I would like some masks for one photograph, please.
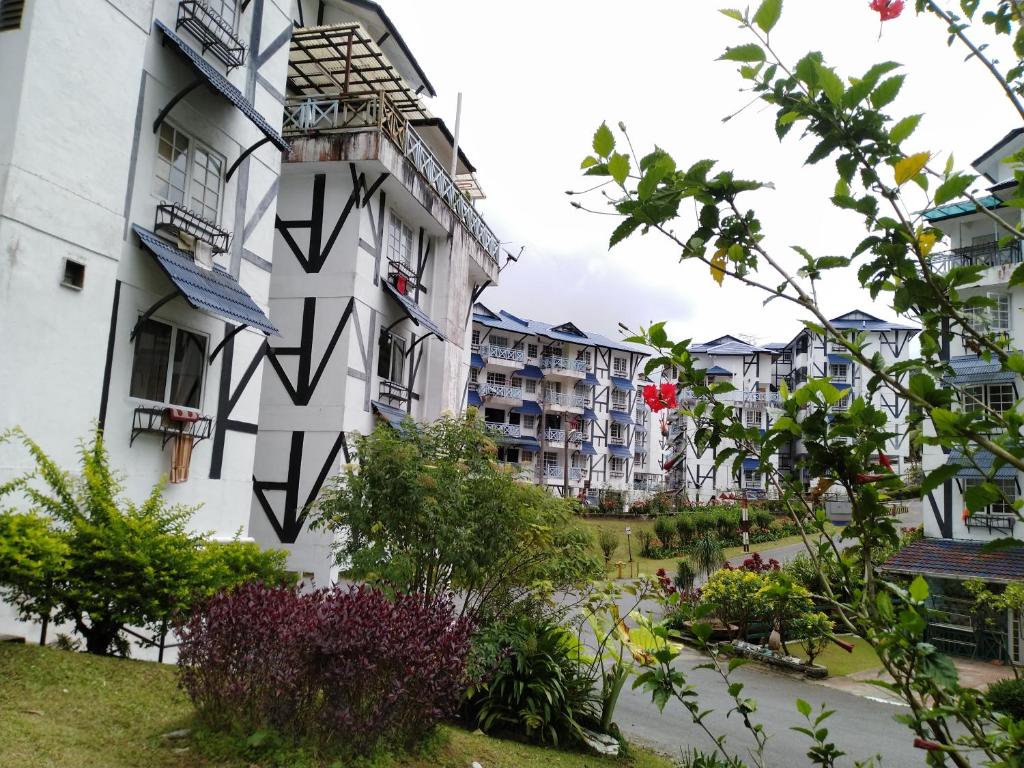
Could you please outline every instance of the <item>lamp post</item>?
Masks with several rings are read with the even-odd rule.
[[[741,524],[740,526],[744,553],[749,553],[750,549],[749,544],[750,540],[749,533],[750,524],[749,519],[748,501],[745,493],[740,502],[741,514]]]
[[[630,577],[632,578],[633,574],[633,562],[631,548],[631,541],[630,537],[631,533],[631,527],[627,526],[625,529],[625,533],[627,541],[627,545],[629,568]]]

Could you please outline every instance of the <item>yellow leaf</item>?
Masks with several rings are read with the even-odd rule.
[[[926,152],[921,152],[904,158],[895,164],[895,178],[897,185],[901,185],[914,177],[920,173],[930,159],[930,153]]]
[[[725,249],[719,249],[713,256],[711,260],[711,277],[721,286],[723,282],[725,274],[726,256],[727,253]]]
[[[932,250],[938,239],[938,237],[934,231],[930,230],[923,230],[923,228],[919,228],[917,234],[917,240],[920,252],[924,256],[928,256]]]

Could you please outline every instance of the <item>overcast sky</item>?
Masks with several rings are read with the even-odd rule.
[[[499,286],[485,291],[482,302],[529,318],[556,323],[567,321],[617,338],[620,321],[630,326],[665,319],[675,337],[705,341],[725,333],[748,334],[763,342],[789,340],[799,328],[794,307],[778,300],[763,308],[761,295],[739,285],[717,287],[702,264],[679,264],[673,246],[659,236],[636,237],[610,251],[606,242],[616,220],[572,209],[564,191],[585,186],[578,169],[597,124],[625,122],[641,155],[658,142],[684,167],[701,158],[714,158],[744,177],[774,181],[776,189],[751,195],[746,202],[761,214],[770,250],[783,255],[796,243],[816,254],[847,253],[865,235],[859,218],[831,207],[832,168],[803,168],[802,161],[814,144],[776,140],[770,111],[757,105],[723,125],[722,118],[750,101],[732,63],[714,61],[726,46],[749,42],[744,32],[716,11],[729,0],[606,2],[602,0],[521,0],[512,4],[474,0],[381,0],[438,92],[431,109],[453,126],[457,93],[463,91],[462,147],[475,165],[487,198],[479,204],[489,225],[514,253],[525,245],[524,257],[503,272]],[[1016,124],[1013,109],[975,62],[964,63],[962,48],[947,49],[943,25],[931,17],[916,17],[910,10],[882,27],[865,0],[786,0],[782,20],[773,34],[773,46],[790,62],[817,48],[842,75],[860,75],[873,63],[890,59],[904,64],[908,82],[889,113],[899,117],[924,111],[925,119],[905,148],[909,151],[952,151],[964,167]],[[874,304],[849,275],[823,284],[820,297],[830,317],[858,308],[892,319],[891,311]],[[689,217],[678,229],[690,233]]]

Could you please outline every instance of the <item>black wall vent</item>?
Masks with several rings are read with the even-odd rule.
[[[19,29],[21,25],[21,21],[25,4],[25,0],[0,0],[0,32]]]

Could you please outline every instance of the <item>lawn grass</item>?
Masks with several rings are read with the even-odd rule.
[[[192,707],[178,687],[175,667],[155,663],[106,658],[28,645],[0,644],[0,768],[236,768],[260,765],[249,759],[210,760],[196,753],[186,740],[170,741],[162,737],[167,732],[192,726]],[[373,768],[464,768],[475,760],[487,768],[622,768],[670,768],[670,761],[636,748],[630,760],[614,760],[537,748],[445,726],[436,745],[424,756],[375,763]]]
[[[596,535],[599,530],[611,530],[619,536],[619,545],[612,557],[608,575],[614,578],[617,574],[616,561],[628,561],[629,554],[624,530],[627,526],[631,528],[631,542],[633,559],[638,575],[654,576],[659,568],[664,568],[669,575],[674,575],[681,556],[675,556],[660,559],[644,558],[640,556],[637,534],[640,530],[654,531],[654,520],[610,519],[587,518],[582,520]],[[751,545],[751,552],[762,552],[803,542],[799,535],[793,535],[770,542]],[[729,559],[743,554],[742,545],[724,548],[725,557]],[[627,575],[628,569],[624,567],[623,574]]]
[[[881,668],[881,663],[870,644],[861,638],[850,635],[845,635],[841,638],[854,644],[853,653],[848,653],[833,643],[829,643],[824,650],[815,660],[815,664],[827,667],[830,676],[835,677],[848,675],[868,670]],[[786,644],[791,654],[800,658],[806,658],[802,642],[793,642]]]

